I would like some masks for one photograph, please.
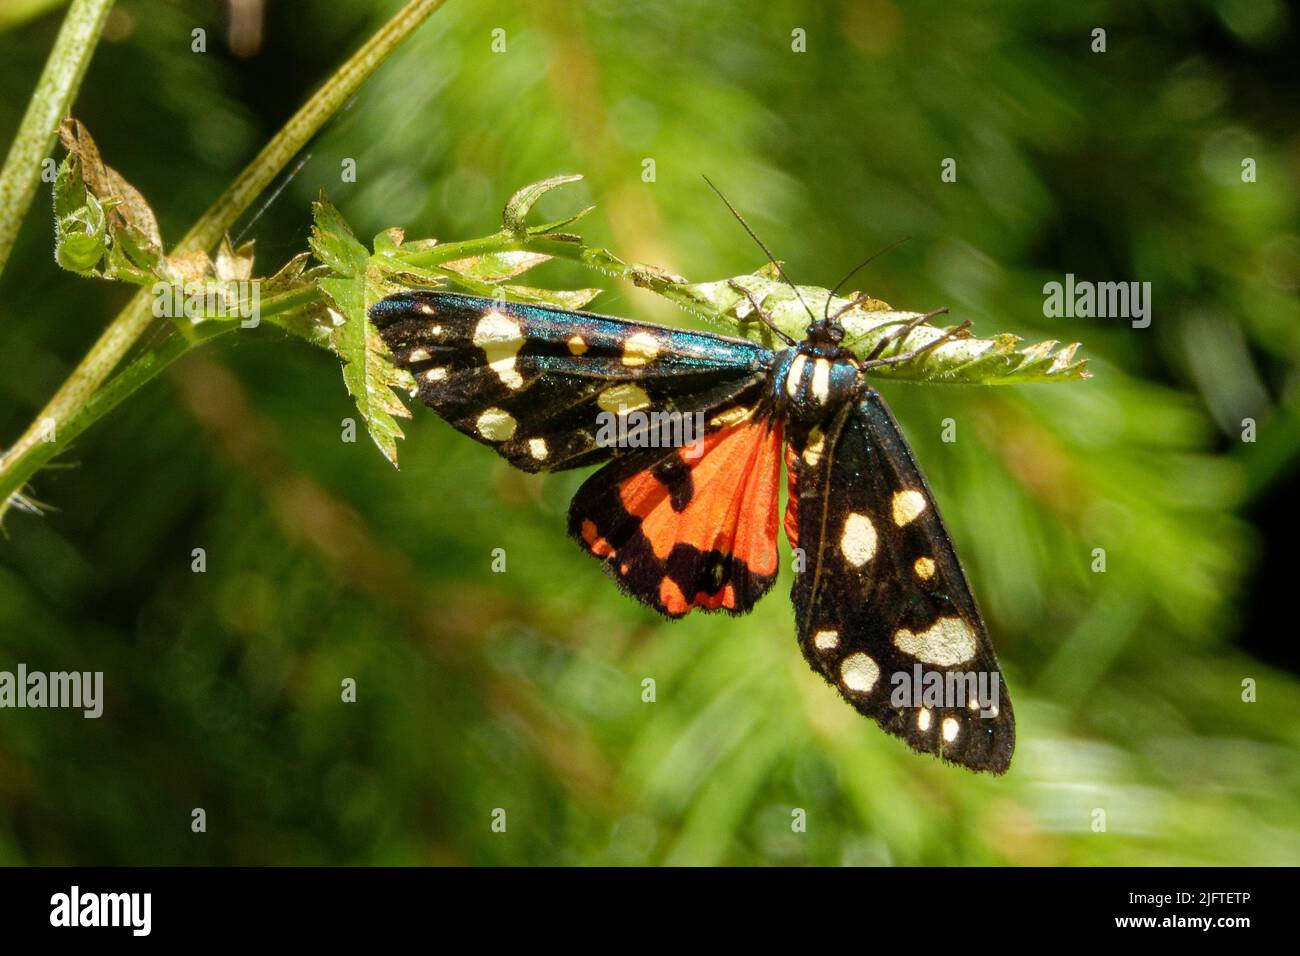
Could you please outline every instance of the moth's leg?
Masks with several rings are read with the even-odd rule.
[[[796,345],[796,341],[776,326],[771,316],[756,300],[750,291],[740,284],[731,279],[729,286],[735,291],[742,293],[750,304],[753,311],[768,327],[776,335],[788,346]]]
[[[862,369],[865,371],[871,368],[899,364],[911,361],[958,336],[973,324],[969,319],[962,323],[949,329],[940,337],[935,339],[916,349],[885,359],[876,358],[883,347],[883,343],[873,350],[872,356],[862,363]],[[908,323],[908,331],[925,319],[940,312],[936,312],[922,316],[917,320]]]
[[[919,316],[902,325],[895,328],[882,337],[875,347],[865,360],[867,362],[875,362],[888,344],[897,339],[904,338],[917,327],[937,315],[947,313],[948,309],[944,307]]]

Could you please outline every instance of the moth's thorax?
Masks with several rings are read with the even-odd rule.
[[[770,383],[770,393],[778,411],[784,413],[793,421],[822,421],[829,411],[856,397],[863,385],[861,375],[855,364],[847,357],[829,358],[806,345],[792,348],[779,353],[773,367]]]

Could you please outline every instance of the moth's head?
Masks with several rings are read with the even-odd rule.
[[[839,323],[834,321],[818,320],[809,325],[806,330],[806,342],[819,354],[828,357],[835,357],[841,351],[840,347],[845,337],[845,331]]]

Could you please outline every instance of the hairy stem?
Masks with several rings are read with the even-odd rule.
[[[19,230],[39,184],[42,160],[50,154],[59,126],[80,86],[113,0],[73,0],[0,172],[0,274],[4,270]]]
[[[447,0],[410,0],[309,99],[196,223],[176,247],[177,253],[212,247],[302,147],[355,92],[391,52]],[[108,327],[75,370],[11,449],[0,460],[0,516],[9,503],[9,496],[16,488],[12,477],[21,461],[43,442],[52,425],[56,434],[65,428],[93,398],[100,387],[153,321],[150,290],[142,288]]]

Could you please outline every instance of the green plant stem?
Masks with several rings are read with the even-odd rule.
[[[237,322],[208,320],[186,334],[175,334],[112,377],[69,418],[50,432],[43,417],[33,424],[42,439],[0,471],[0,500],[7,500],[52,459],[67,449],[70,443],[188,351],[239,328]],[[582,245],[541,236],[521,238],[502,232],[488,237],[439,245],[430,250],[403,255],[399,253],[394,257],[419,268],[438,269],[443,263],[488,254],[513,251],[541,252],[591,265],[592,251]],[[328,331],[315,334],[292,320],[295,313],[321,299],[320,291],[313,286],[266,299],[260,306],[259,317],[319,346],[328,346]],[[607,272],[616,259],[600,252],[600,269]],[[634,268],[625,266],[619,275],[630,275]]]
[[[172,333],[160,345],[140,356],[111,378],[68,420],[52,434],[44,432],[45,440],[35,446],[0,477],[0,487],[5,498],[17,491],[41,468],[68,447],[71,442],[182,356],[213,339],[240,330],[239,321],[208,320],[187,334]],[[293,313],[319,300],[322,294],[312,286],[277,296],[261,303],[259,318],[299,335],[303,332],[290,321]],[[324,345],[325,337],[304,336],[315,344]]]
[[[113,0],[74,0],[66,16],[0,173],[0,274],[4,271],[19,230],[38,187],[42,162],[51,152],[60,122],[67,114],[87,68]]]
[[[410,0],[312,96],[253,160],[177,245],[176,253],[211,248],[302,147],[353,94],[393,50],[447,0]],[[11,477],[19,470],[34,473],[17,465],[43,442],[47,424],[53,421],[57,435],[79,414],[153,320],[150,289],[142,288],[107,328],[67,380],[0,462],[0,516],[9,503],[9,495],[22,486]]]

